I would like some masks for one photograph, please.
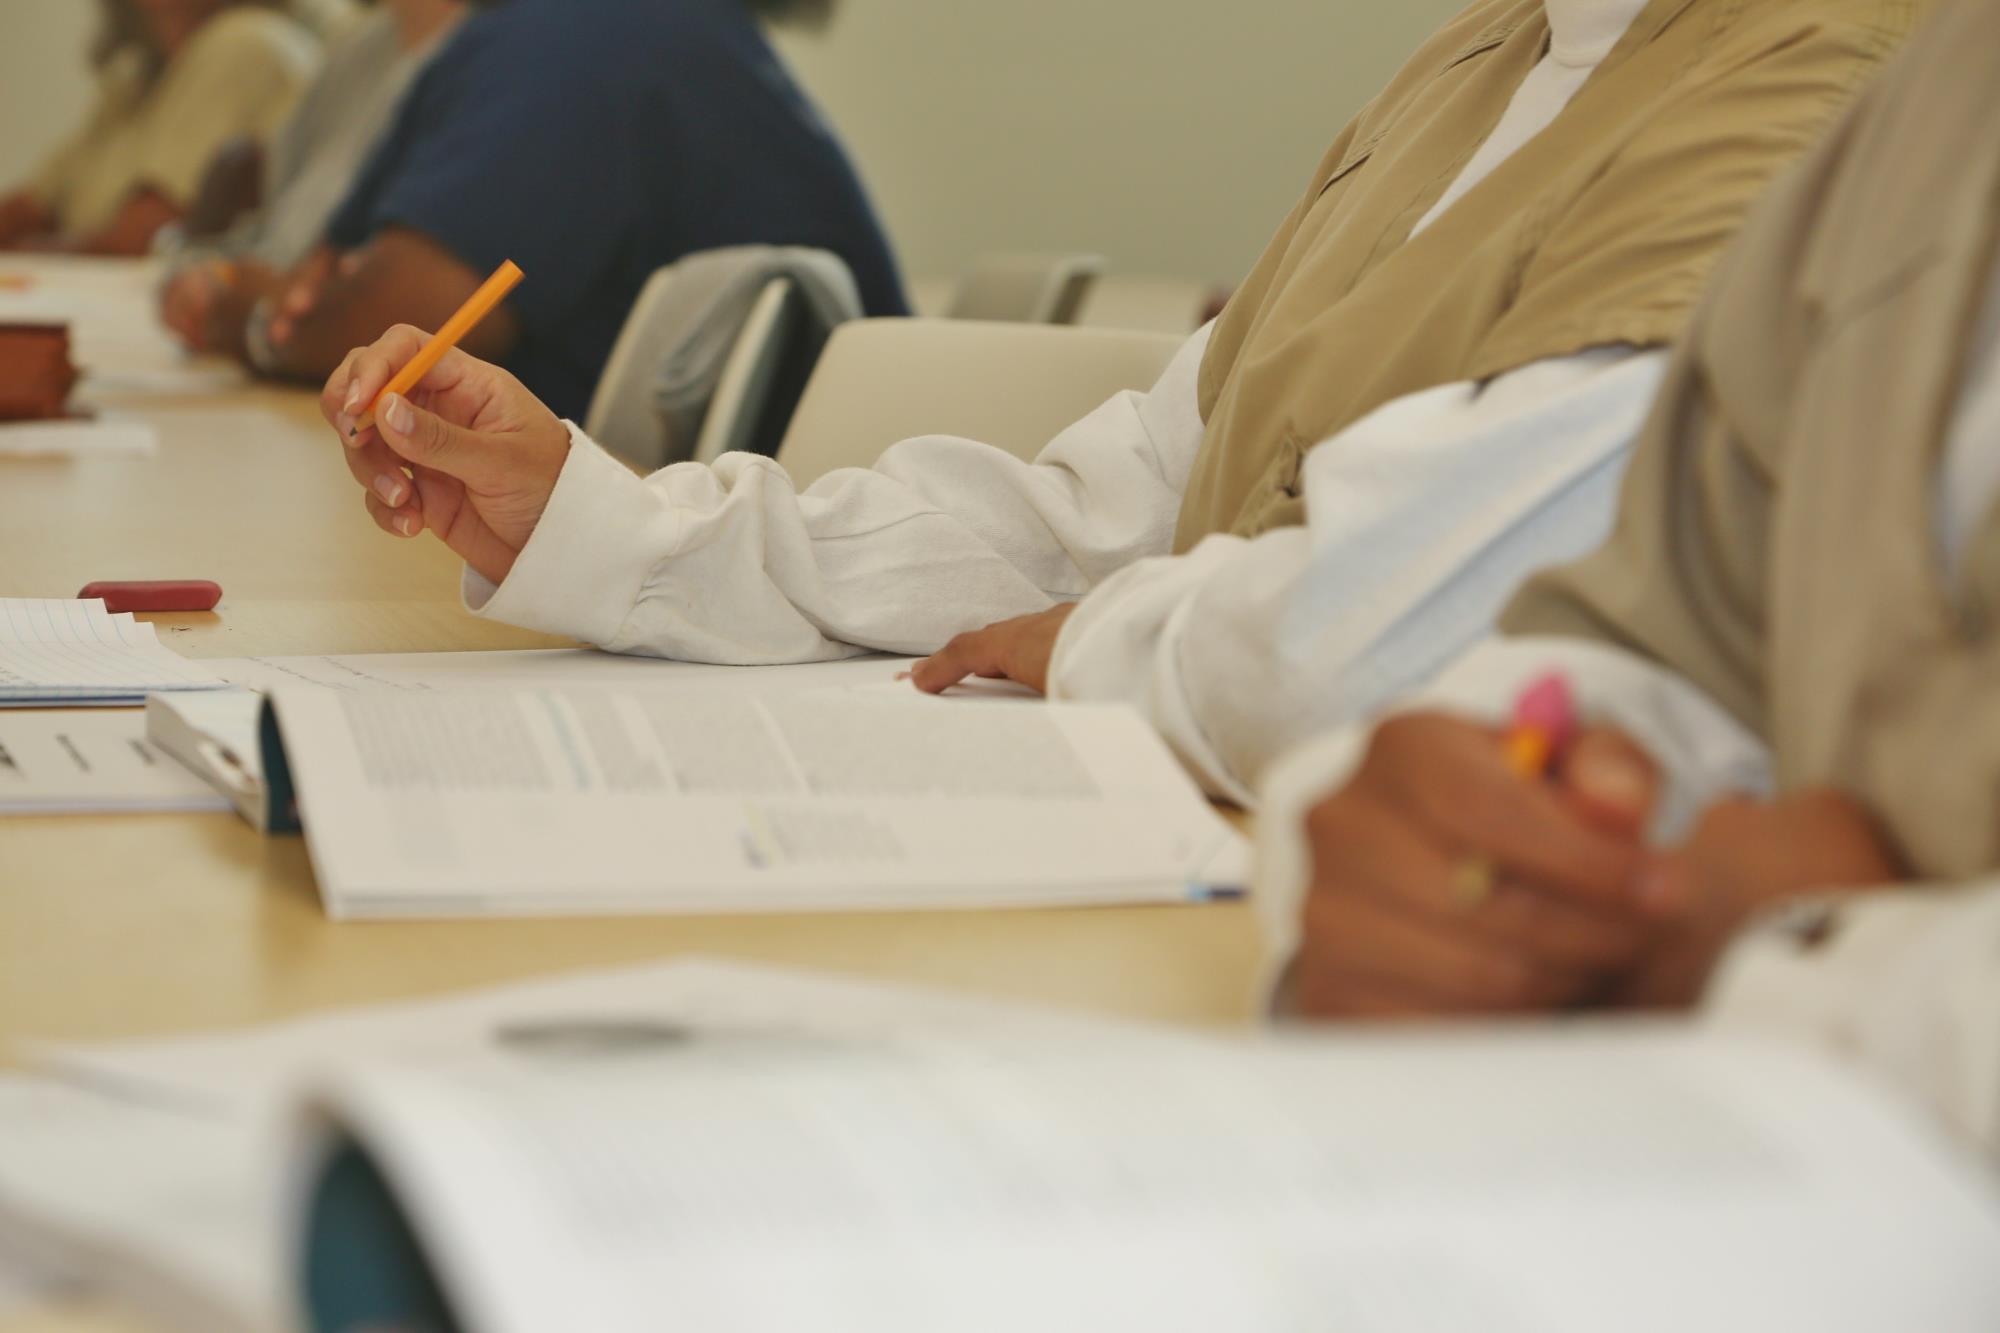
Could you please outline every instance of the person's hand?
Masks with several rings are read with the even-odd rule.
[[[917,688],[933,694],[942,693],[968,676],[1011,680],[1045,695],[1051,660],[1060,630],[1076,607],[1065,603],[1042,612],[1018,617],[955,636],[943,649],[917,664],[910,675]]]
[[[1651,880],[1643,833],[1658,795],[1659,777],[1651,759],[1621,733],[1591,728],[1577,736],[1546,781],[1524,780],[1507,763],[1504,730],[1433,712],[1394,717],[1377,728],[1361,767],[1347,786],[1312,810],[1306,820],[1314,866],[1299,952],[1286,983],[1286,1007],[1306,1017],[1475,1015],[1550,1010],[1592,1002],[1641,963],[1678,910],[1676,882]]]
[[[1730,939],[1754,917],[1790,899],[1842,891],[1885,887],[1906,876],[1899,858],[1866,808],[1839,791],[1817,787],[1770,802],[1738,797],[1711,806],[1683,846],[1659,856],[1646,873],[1662,893],[1689,905],[1690,912],[1616,992],[1617,1002],[1641,1007],[1683,1007],[1695,1003]]]
[[[206,351],[206,329],[221,286],[220,275],[213,264],[198,264],[176,273],[167,283],[161,294],[161,320],[190,350]]]
[[[323,388],[321,409],[344,443],[351,473],[367,492],[366,506],[380,528],[396,536],[412,538],[429,529],[474,570],[495,584],[503,582],[544,511],[571,448],[565,425],[511,374],[453,349],[408,397],[386,395],[376,408],[376,426],[350,437],[353,422],[428,339],[424,333],[406,325],[393,328],[372,346],[352,352]]]
[[[227,355],[242,359],[246,354],[247,326],[258,301],[279,291],[287,279],[257,263],[219,260],[189,267],[173,276],[162,293],[161,319],[191,351]]]
[[[367,258],[363,251],[343,253],[322,245],[273,286],[273,311],[266,331],[274,346],[282,347],[289,343],[298,324],[317,309],[329,285],[336,276],[351,276]]]

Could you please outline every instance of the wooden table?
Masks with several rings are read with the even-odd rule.
[[[581,968],[702,954],[847,972],[1180,1023],[1244,1022],[1258,949],[1248,908],[1232,905],[1056,911],[772,917],[332,924],[320,910],[303,842],[262,838],[232,815],[11,819],[0,822],[0,1062],[23,1040],[132,1037],[257,1023],[330,1006],[422,995]],[[458,564],[435,541],[399,542],[374,528],[310,393],[249,387],[197,397],[119,396],[116,408],[146,415],[162,432],[157,456],[72,462],[0,462],[0,595],[69,597],[90,580],[147,577],[215,578],[227,592],[215,615],[155,617],[167,642],[190,657],[551,647],[556,641],[471,618],[457,601]],[[52,1313],[24,1323],[0,1318],[0,1333],[71,1333],[119,1326],[83,1312]]]

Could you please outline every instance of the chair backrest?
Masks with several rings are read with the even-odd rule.
[[[954,319],[1065,325],[1073,325],[1106,264],[1102,255],[1003,254],[983,257],[963,279],[946,314]]]
[[[615,454],[648,472],[673,461],[674,444],[655,402],[654,384],[668,328],[674,317],[672,291],[677,271],[670,265],[657,271],[645,285],[621,331],[599,380],[583,424],[585,433]]]
[[[747,449],[770,454],[785,423],[781,421],[773,431],[764,430],[767,413],[787,359],[787,351],[802,320],[797,295],[789,278],[778,278],[766,283],[746,320],[717,383],[691,456],[697,462],[711,463],[723,453]],[[768,442],[759,448],[761,435],[768,435]]]
[[[851,322],[834,330],[798,403],[776,457],[801,489],[838,467],[870,467],[888,445],[928,433],[972,438],[1031,459],[1058,433],[1120,391],[1151,387],[1185,339],[1159,333],[928,319],[875,319]]]

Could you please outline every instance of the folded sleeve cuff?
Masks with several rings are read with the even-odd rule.
[[[461,587],[467,608],[478,615],[533,630],[574,638],[597,646],[612,647],[636,605],[660,548],[632,539],[668,518],[661,497],[572,423],[567,423],[572,445],[546,509],[506,579],[497,587],[468,568]]]

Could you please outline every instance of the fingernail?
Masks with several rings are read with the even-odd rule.
[[[405,537],[416,537],[418,530],[418,522],[414,517],[404,516],[397,519],[395,525],[398,531]]]
[[[387,420],[391,428],[401,435],[408,435],[414,426],[413,412],[407,400],[400,395],[392,395],[385,401],[384,408]]]
[[[363,394],[357,381],[350,389],[343,403],[342,410],[344,414],[350,417],[354,416],[362,405]]]
[[[1649,776],[1645,769],[1622,753],[1584,749],[1576,757],[1571,770],[1571,782],[1579,791],[1602,803],[1620,808],[1638,808],[1648,799]]]
[[[389,475],[383,475],[376,480],[375,488],[383,500],[393,507],[402,504],[405,488],[402,479]]]

